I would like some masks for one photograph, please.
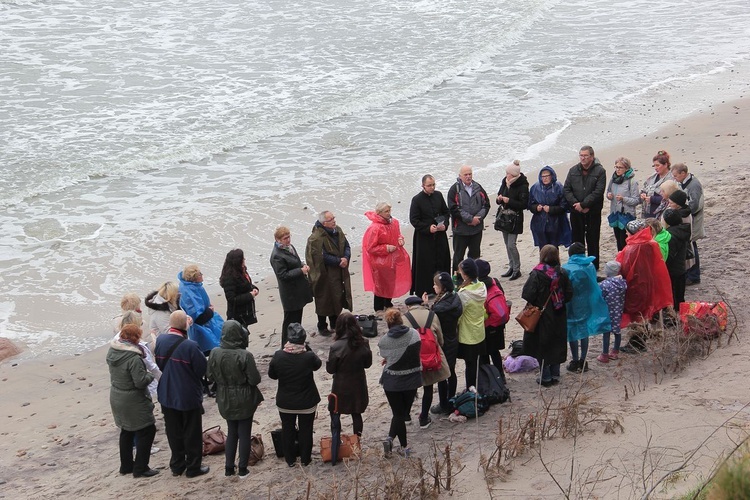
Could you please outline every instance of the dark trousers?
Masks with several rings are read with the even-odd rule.
[[[388,298],[382,297],[375,295],[373,304],[374,304],[374,311],[380,311],[388,308],[393,307],[392,299]]]
[[[405,420],[405,416],[407,415],[416,396],[417,389],[403,391],[385,391],[386,397],[392,412],[392,417],[388,436],[393,439],[397,437],[402,448],[407,448],[407,430]]]
[[[465,235],[453,235],[453,248],[454,252],[453,259],[453,273],[456,272],[460,263],[463,259],[468,248],[468,257],[475,259],[480,258],[482,236],[483,234],[481,231],[474,235],[467,236]]]
[[[252,430],[252,418],[240,420],[226,420],[228,431],[225,446],[225,467],[233,469],[234,467],[235,456],[239,445],[239,452],[238,463],[239,469],[246,469],[248,465],[251,447],[250,449]]]
[[[363,430],[363,419],[361,414],[357,413],[351,415],[353,426],[353,433],[361,437]]]
[[[140,474],[149,469],[149,464],[150,454],[156,431],[155,425],[152,425],[136,431],[128,431],[122,428],[119,439],[120,459],[120,473],[125,474],[131,473]],[[133,457],[133,449],[134,437],[136,440],[136,450],[135,461]]]
[[[601,209],[595,208],[584,214],[573,210],[570,214],[570,219],[573,242],[579,242],[585,245],[587,250],[587,255],[595,257],[593,263],[596,269],[599,270],[599,249],[601,218]]]
[[[184,411],[168,408],[161,405],[165,423],[165,431],[171,451],[170,468],[173,473],[180,474],[185,470],[190,474],[199,473],[202,460],[202,419],[201,408]]]
[[[438,393],[440,406],[444,409],[450,409],[451,405],[448,401],[456,395],[457,385],[457,378],[455,370],[456,360],[456,356],[454,355],[450,357],[446,355],[446,359],[450,369],[450,375],[448,379],[443,381],[438,382]]]
[[[685,301],[686,273],[684,273],[678,276],[670,276],[672,285],[673,301],[673,305],[675,312],[679,313],[679,305]]]
[[[696,241],[693,241],[692,244],[693,251],[695,258],[695,262],[693,266],[687,271],[686,280],[692,282],[700,282],[701,277],[700,274],[700,262],[698,249]]]
[[[282,326],[281,339],[281,348],[283,348],[287,341],[287,332],[289,324],[294,323],[301,323],[303,315],[303,309],[291,311],[284,310],[283,322]]]
[[[318,319],[317,326],[318,330],[324,330],[327,328],[326,319],[329,322],[331,330],[335,330],[336,325],[336,321],[338,317],[338,315],[327,316],[323,315],[317,315]]]
[[[300,460],[303,465],[308,465],[311,461],[311,456],[313,445],[313,425],[315,417],[315,413],[305,414],[296,414],[279,412],[282,425],[282,447],[284,454],[285,461],[291,465],[296,462],[295,443],[295,436],[298,436]],[[298,433],[294,431],[298,428]]]
[[[625,229],[613,228],[615,238],[618,251],[622,250],[626,245],[626,241],[627,233]]]
[[[472,386],[476,386],[477,382],[479,362],[477,356],[468,356],[464,360],[466,365],[465,376],[466,389]]]
[[[425,420],[429,415],[429,411],[433,401],[433,385],[423,386],[423,394],[421,406],[421,411],[419,417],[420,421]]]

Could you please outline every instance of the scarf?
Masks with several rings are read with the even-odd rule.
[[[506,185],[509,188],[513,182],[514,182],[520,178],[520,174],[516,176],[512,176],[511,174],[506,174],[506,179],[505,177]]]
[[[612,183],[617,184],[621,184],[626,180],[630,179],[634,176],[634,172],[632,168],[632,167],[626,171],[623,175],[617,175],[615,171],[612,176]]]
[[[564,305],[564,297],[559,288],[559,274],[556,268],[547,264],[539,263],[534,269],[542,272],[551,279],[550,290],[550,300],[552,303],[555,310],[560,310]]]
[[[289,342],[284,345],[283,351],[292,354],[300,354],[306,352],[306,346],[303,344],[296,344]]]
[[[145,358],[146,354],[143,348],[140,344],[131,342],[131,341],[120,338],[119,340],[121,343],[133,346],[139,349],[141,357]]]

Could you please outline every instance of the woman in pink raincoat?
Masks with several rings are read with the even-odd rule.
[[[410,258],[404,247],[404,238],[401,232],[398,220],[391,217],[391,205],[382,201],[376,206],[375,211],[369,211],[364,214],[372,222],[364,233],[362,242],[363,254],[363,278],[365,291],[372,291],[374,295],[374,311],[380,311],[392,306],[392,298],[408,293],[411,285],[411,277]]]

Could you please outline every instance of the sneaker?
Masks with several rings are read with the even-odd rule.
[[[433,406],[430,409],[430,413],[438,415],[446,415],[451,413],[451,410],[447,408],[442,407],[442,406],[438,404]]]
[[[249,477],[249,470],[246,468],[239,468],[238,473],[239,478],[242,479]]]
[[[619,358],[619,350],[613,350],[615,349],[611,350],[610,351],[608,355],[608,356],[610,360],[618,360]]]
[[[393,448],[393,439],[389,436],[383,443],[384,454],[386,458],[387,458],[391,457]]]
[[[598,355],[596,359],[600,362],[603,363],[607,363],[611,360],[610,359],[609,355],[602,353],[603,354]]]
[[[420,418],[419,423],[420,429],[426,429],[431,426],[432,421],[431,419],[428,415],[425,420]]]
[[[581,366],[579,361],[575,360],[571,360],[567,366],[566,367],[567,371],[574,373],[580,373],[581,371]]]

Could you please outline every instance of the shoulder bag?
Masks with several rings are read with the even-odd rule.
[[[533,332],[535,331],[540,318],[550,299],[551,292],[541,309],[529,303],[526,304],[524,308],[516,317],[516,321],[522,326],[524,331]]]

